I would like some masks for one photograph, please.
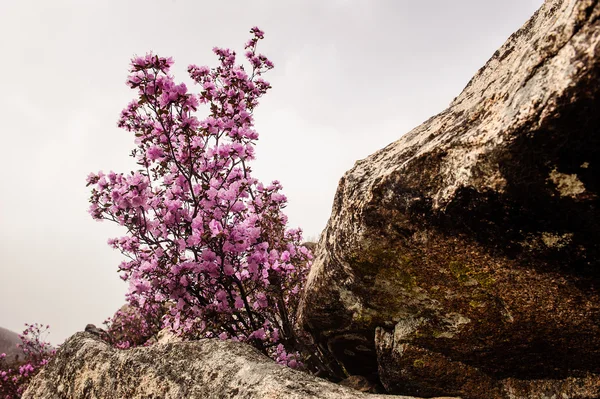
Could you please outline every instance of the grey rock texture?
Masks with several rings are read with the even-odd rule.
[[[371,393],[381,393],[383,392],[382,388],[381,388],[374,383],[370,381],[363,376],[357,376],[353,375],[355,376],[350,376],[339,382],[340,385],[349,387],[362,392]]]
[[[200,399],[223,398],[289,399],[312,398],[384,399],[389,396],[366,394],[278,365],[248,345],[229,341],[211,340],[162,344],[126,350],[114,349],[94,334],[80,332],[71,337],[62,345],[53,360],[32,380],[22,399],[99,398],[157,398]],[[397,399],[412,399],[398,395]]]
[[[510,397],[509,387],[520,395],[538,395],[540,386],[557,388],[548,397],[582,398],[599,396],[596,383],[600,368],[600,143],[600,2],[589,0],[548,0],[521,29],[512,35],[446,109],[380,151],[357,163],[340,181],[329,222],[320,239],[300,309],[302,325],[325,351],[331,353],[349,374],[378,377],[388,391],[423,396],[448,394],[474,398]],[[589,390],[571,394],[566,387],[570,378],[585,380]]]

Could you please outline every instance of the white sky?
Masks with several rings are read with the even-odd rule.
[[[292,227],[302,227],[307,238],[316,238],[327,222],[338,180],[352,165],[447,107],[499,46],[541,6],[543,0],[326,0],[182,1],[0,0],[0,111],[2,151],[0,157],[0,326],[20,333],[25,322],[51,324],[50,340],[56,345],[88,323],[100,324],[124,303],[125,286],[116,272],[121,255],[106,245],[106,239],[124,234],[116,225],[94,222],[87,213],[89,189],[84,186],[87,174],[97,170],[127,172],[135,166],[128,155],[133,147],[132,135],[115,127],[119,112],[136,94],[124,84],[131,56],[152,50],[161,56],[174,56],[176,78],[189,82],[184,70],[190,64],[215,66],[212,46],[233,48],[241,54],[251,26],[258,25],[267,35],[258,48],[276,64],[266,77],[273,87],[255,113],[259,138],[254,173],[261,181],[281,180],[289,202],[287,213]]]

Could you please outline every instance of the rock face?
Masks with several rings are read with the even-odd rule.
[[[475,398],[551,396],[577,398],[600,396],[598,375],[600,371],[600,125],[600,2],[589,0],[548,0],[520,30],[513,34],[444,111],[356,165],[341,178],[328,225],[322,234],[300,309],[302,323],[324,350],[331,353],[349,374],[378,378],[389,392],[429,396],[447,394]]]
[[[23,399],[98,398],[171,398],[175,399],[248,398],[265,399],[288,398],[292,399],[313,398],[383,399],[388,396],[366,394],[278,365],[248,345],[229,341],[211,340],[162,344],[127,350],[114,349],[94,334],[83,332],[74,335],[63,344],[49,364],[32,379]],[[397,399],[412,399],[405,396]]]

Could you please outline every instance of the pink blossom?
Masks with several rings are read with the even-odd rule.
[[[263,328],[261,328],[252,333],[249,337],[249,339],[252,339],[265,340],[266,337],[265,332]]]
[[[117,126],[135,134],[133,156],[140,168],[129,173],[90,174],[85,182],[91,187],[90,213],[96,220],[109,220],[126,228],[125,236],[110,240],[110,245],[129,258],[118,266],[121,278],[129,282],[128,302],[141,312],[141,319],[110,324],[115,329],[122,327],[129,331],[116,345],[123,348],[147,344],[151,335],[164,325],[185,338],[218,337],[250,342],[262,351],[285,364],[300,364],[300,355],[290,354],[298,335],[286,333],[296,328],[294,311],[299,299],[299,289],[304,283],[312,254],[300,245],[302,238],[300,230],[286,230],[287,217],[283,213],[287,200],[278,181],[266,186],[252,176],[251,164],[259,135],[254,128],[254,109],[272,86],[262,77],[274,64],[266,57],[256,52],[258,41],[264,38],[264,32],[254,26],[246,46],[247,65],[237,64],[235,51],[214,47],[219,63],[215,68],[191,65],[187,69],[199,92],[194,93],[168,73],[174,61],[151,53],[133,58],[127,83],[137,94],[137,99],[129,103],[121,113]],[[290,347],[280,352],[273,344],[280,342]],[[206,117],[197,109],[207,105]],[[275,327],[284,322],[289,324],[283,328]]]
[[[151,161],[153,161],[162,158],[164,155],[163,149],[155,145],[148,147],[147,153],[148,157]]]
[[[235,307],[237,309],[242,309],[244,307],[244,303],[241,297],[239,296],[237,296],[235,300],[234,308]]]
[[[261,292],[257,296],[255,304],[255,307],[260,308],[265,308],[268,306],[268,302],[265,294]]]
[[[215,236],[219,235],[223,230],[223,229],[220,222],[214,219],[209,222],[209,226],[211,233]]]

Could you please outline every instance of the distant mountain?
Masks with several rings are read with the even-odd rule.
[[[0,327],[0,353],[6,353],[6,360],[9,364],[15,362],[18,356],[22,357],[22,351],[16,346],[22,342],[18,334],[10,330]]]

